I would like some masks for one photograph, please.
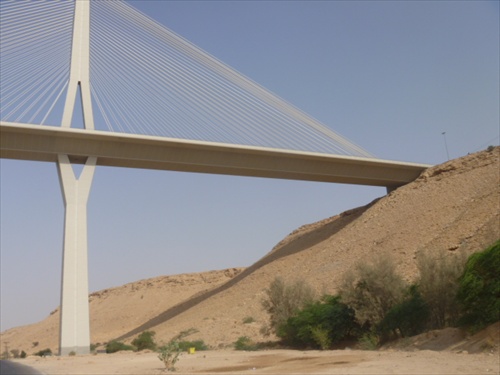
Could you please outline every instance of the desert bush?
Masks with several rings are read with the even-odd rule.
[[[23,350],[22,352],[21,350],[20,357],[22,359],[23,359],[27,357],[27,353]]]
[[[144,331],[136,338],[132,341],[132,345],[136,347],[138,351],[149,349],[155,351],[157,346],[154,340],[155,332],[153,331]]]
[[[285,344],[296,347],[306,347],[319,348],[324,350],[329,348],[336,343],[351,336],[353,332],[359,328],[355,318],[355,313],[353,309],[341,302],[339,296],[332,296],[326,295],[321,300],[309,304],[299,311],[278,328],[277,335],[282,339]]]
[[[468,258],[464,271],[459,280],[459,286],[457,298],[462,308],[463,314],[460,319],[460,324],[465,325],[472,326],[479,329],[497,321],[500,319],[500,277],[498,276],[500,268],[500,240],[481,252],[473,254]]]
[[[418,290],[428,306],[429,312],[428,328],[434,329],[438,329],[454,325],[457,321],[459,314],[459,305],[456,297],[459,285],[458,280],[463,272],[465,260],[463,253],[455,254],[450,254],[439,259],[433,257],[431,251],[423,251],[417,257],[417,266],[420,274]]]
[[[249,351],[253,351],[258,350],[258,345],[254,342],[249,337],[245,336],[242,336],[238,338],[238,339],[234,344],[235,351],[236,350]]]
[[[171,371],[175,371],[175,365],[178,361],[181,350],[177,341],[173,340],[159,348],[158,358],[164,363],[166,370]]]
[[[262,306],[270,314],[270,331],[275,332],[276,333],[280,326],[284,323],[298,311],[306,305],[314,300],[314,291],[308,284],[301,280],[290,283],[286,283],[281,277],[276,277],[271,283],[268,289],[265,291],[266,295],[262,302]]]
[[[46,349],[41,350],[33,354],[36,356],[44,357],[47,356],[51,356],[52,354],[52,352],[50,348],[46,348]]]
[[[367,331],[362,334],[358,341],[359,348],[363,350],[376,350],[379,345],[380,341],[379,340],[379,335],[372,331]]]
[[[326,328],[320,326],[316,326],[311,328],[311,335],[315,343],[319,346],[321,350],[327,350],[331,348],[332,342],[329,332]]]
[[[418,334],[424,331],[428,321],[429,313],[429,309],[426,303],[421,296],[417,288],[417,285],[411,285],[407,292],[406,298],[401,302],[391,308],[377,327],[380,332],[382,337],[387,337],[391,332],[396,336],[406,337]]]
[[[253,317],[247,316],[249,317],[245,317],[243,320],[243,324],[249,324],[255,322],[255,319]]]
[[[190,341],[181,340],[190,335],[198,332],[197,328],[191,328],[184,331],[182,331],[167,343],[159,348],[158,358],[164,363],[166,370],[171,371],[175,371],[175,365],[179,359],[181,351],[184,351],[191,347],[194,347],[198,350],[206,350],[207,348],[203,341],[204,340]]]
[[[120,351],[134,351],[135,347],[125,344],[125,343],[113,340],[106,345],[106,353],[114,353]]]
[[[190,348],[195,348],[196,351],[199,351],[208,350],[208,346],[205,344],[203,340],[196,340],[194,341],[179,341],[178,344],[181,351],[186,351]]]
[[[352,272],[346,272],[340,288],[340,293],[342,301],[354,309],[359,322],[364,325],[376,325],[381,322],[390,309],[402,301],[405,291],[406,285],[402,278],[396,273],[396,267],[394,261],[386,254],[380,254],[371,261],[362,261],[357,264]]]

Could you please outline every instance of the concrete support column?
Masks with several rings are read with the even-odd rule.
[[[78,354],[88,354],[90,350],[90,327],[89,323],[88,284],[87,230],[87,203],[96,164],[97,157],[88,157],[80,177],[75,176],[72,166],[67,155],[58,155],[58,169],[65,207],[65,221],[62,276],[60,330],[60,355],[67,355],[71,352]]]
[[[96,163],[96,157],[88,157],[80,177],[76,177],[67,154],[58,154],[58,168],[65,205],[65,223],[61,299],[60,340],[60,355],[66,355],[73,351],[77,354],[85,354],[90,352],[90,335],[88,293],[87,227],[87,203]],[[90,84],[90,0],[76,0],[73,24],[73,35],[70,68],[70,74],[61,126],[71,128],[77,90],[80,89],[84,125],[85,129],[94,129]]]

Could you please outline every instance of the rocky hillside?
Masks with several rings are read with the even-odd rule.
[[[387,253],[396,260],[399,272],[410,281],[417,276],[415,259],[419,252],[430,250],[436,259],[481,250],[500,238],[500,147],[470,155],[428,169],[416,180],[367,205],[297,229],[273,248],[270,253],[249,268],[218,271],[199,274],[168,276],[141,281],[90,295],[92,341],[101,343],[116,338],[129,341],[145,329],[156,331],[158,341],[167,341],[179,332],[191,329],[198,330],[189,339],[202,339],[212,347],[223,347],[232,343],[245,334],[257,340],[264,340],[259,331],[268,318],[261,308],[261,301],[270,282],[279,275],[286,279],[304,278],[321,293],[334,293],[344,273],[349,271],[358,260]],[[57,311],[44,321],[30,326],[19,327],[2,333],[2,341],[10,341],[10,347],[33,353],[32,342],[39,341],[39,346],[57,349]]]

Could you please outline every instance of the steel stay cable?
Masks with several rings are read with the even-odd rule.
[[[51,74],[54,70],[58,70],[58,66],[54,67],[53,68],[53,69],[48,71],[41,77],[36,81],[30,81],[31,85],[27,87],[27,88],[23,93],[23,95],[25,91],[29,91],[30,93],[28,96],[24,97],[24,100],[21,100],[6,116],[5,114],[5,118],[9,118],[11,116],[23,106],[29,100],[41,90],[41,86],[40,82],[44,82],[47,75],[51,76]],[[18,116],[15,121],[15,122],[19,122],[21,117]]]
[[[34,58],[30,59],[25,55],[16,56],[16,59],[8,58],[4,59],[1,75],[2,75],[2,91],[7,92],[16,86],[19,90],[19,82],[22,79],[27,79],[27,76],[32,76],[52,65],[58,61],[67,61],[69,57],[69,51],[61,51],[57,54],[47,49],[44,53],[36,54]],[[45,61],[47,65],[40,65]],[[47,61],[47,57],[52,59]],[[32,66],[36,66],[33,70]],[[18,61],[20,58],[21,62]]]
[[[55,70],[59,70],[59,66],[55,65],[48,69],[44,70],[44,74],[40,76],[35,76],[35,78],[26,81],[21,88],[25,89],[16,91],[17,95],[8,102],[3,104],[3,109],[10,107],[20,100],[27,92],[31,92],[33,87],[42,82],[46,81],[45,77]]]
[[[63,92],[64,92],[68,85],[69,81],[69,79],[68,79],[63,82],[64,83],[59,93],[55,99],[54,99],[53,103],[49,109],[48,109],[46,114],[42,119],[40,122],[40,125],[43,125],[55,106],[59,100]]]
[[[365,155],[367,154],[365,151],[360,148],[356,146],[351,142],[340,136],[334,132],[330,129],[321,124],[316,121],[311,122],[308,118],[308,123],[319,131],[335,141],[340,142],[345,146],[350,147],[354,146]],[[297,109],[292,107],[293,111]],[[256,84],[252,82],[250,82],[254,85]],[[257,87],[259,87],[260,88],[261,87],[257,85]]]

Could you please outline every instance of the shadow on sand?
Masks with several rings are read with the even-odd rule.
[[[280,242],[272,251],[258,261],[230,280],[223,284],[210,290],[203,291],[178,304],[171,307],[162,313],[134,329],[116,338],[116,340],[121,341],[141,333],[167,321],[179,315],[215,295],[224,291],[238,283],[260,268],[280,258],[300,252],[309,248],[327,239],[338,232],[358,218],[379,199],[377,199],[369,204],[358,208],[347,211],[335,217],[330,222],[307,231],[299,237],[287,243]]]

